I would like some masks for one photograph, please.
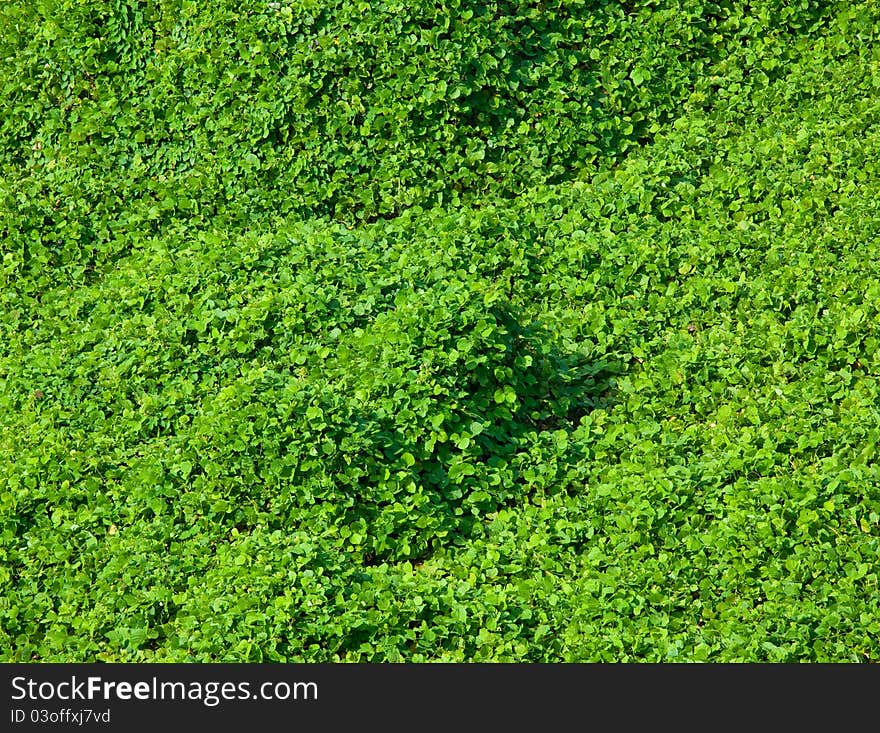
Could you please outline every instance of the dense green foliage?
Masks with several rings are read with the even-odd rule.
[[[523,660],[880,660],[880,467],[880,353],[880,8],[874,2],[645,0],[407,3],[16,0],[0,7],[0,650],[3,660],[275,661]]]

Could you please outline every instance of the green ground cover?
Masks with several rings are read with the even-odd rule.
[[[0,11],[0,659],[84,661],[878,661],[880,657],[880,471],[875,460],[880,431],[880,5],[873,3],[686,0],[361,3],[15,0]]]

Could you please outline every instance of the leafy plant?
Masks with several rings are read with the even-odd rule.
[[[880,314],[877,57],[875,3],[647,1],[642,2],[264,3],[43,0],[0,7],[0,340],[0,650],[5,660],[82,661],[660,661],[876,661],[878,657],[878,340],[871,327]]]

